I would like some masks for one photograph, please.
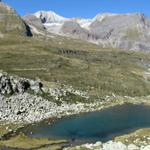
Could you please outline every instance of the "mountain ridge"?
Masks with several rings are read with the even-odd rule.
[[[115,48],[125,50],[146,51],[150,51],[150,18],[146,17],[143,13],[138,13],[116,14],[109,13],[97,14],[93,19],[75,18],[66,18],[57,14],[52,11],[39,11],[32,14],[28,14],[21,18],[14,9],[3,3],[0,3],[0,8],[1,6],[0,13],[1,14],[0,21],[1,21],[0,30],[1,36],[6,33],[11,33],[30,36],[34,35],[38,35],[46,37],[56,35],[77,39],[78,39],[96,44],[103,48]],[[8,13],[9,14],[14,17],[9,17]]]
[[[38,11],[37,13],[31,14],[41,20],[41,23],[49,33],[53,33],[55,34],[83,40],[94,43],[100,45],[105,48],[107,47],[118,48],[126,50],[138,50],[150,51],[150,19],[147,17],[142,13],[137,13],[117,14],[109,13],[97,14],[94,18],[90,19],[79,18],[66,18],[59,15],[52,11]]]

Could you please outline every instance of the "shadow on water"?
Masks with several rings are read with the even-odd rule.
[[[128,133],[136,129],[148,127],[150,127],[150,106],[140,105],[125,104],[121,106],[117,106],[110,108],[97,112],[93,112],[79,115],[75,116],[66,117],[61,119],[55,120],[57,121],[53,124],[49,125],[49,124],[44,122],[31,126],[24,130],[25,133],[33,137],[46,137],[56,139],[68,139],[72,141],[73,142],[79,141],[82,143],[91,142],[102,141],[104,142],[112,139],[116,136]]]

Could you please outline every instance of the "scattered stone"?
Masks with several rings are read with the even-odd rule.
[[[127,146],[120,142],[116,142],[110,141],[107,143],[103,144],[103,146],[102,150],[127,150]]]
[[[139,147],[133,144],[129,144],[131,145],[128,145],[128,150],[139,150]]]

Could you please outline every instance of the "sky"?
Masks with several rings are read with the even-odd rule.
[[[6,3],[10,5],[15,8],[20,15],[24,15],[29,13],[33,13],[40,10],[46,10],[46,11],[50,10],[56,12],[56,13],[65,17],[76,17],[89,18],[93,18],[96,14],[101,13],[128,13],[139,12],[143,13],[147,16],[150,16],[150,0],[2,0]]]

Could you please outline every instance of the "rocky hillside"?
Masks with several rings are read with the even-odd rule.
[[[35,16],[31,14],[29,14],[25,16],[24,15],[23,20],[25,20],[28,25],[29,25],[32,32],[35,32],[39,30],[41,31],[45,30],[45,28],[40,19]]]
[[[1,2],[0,3],[0,35],[3,36],[5,34],[10,34],[30,36],[32,35],[30,31],[30,28],[29,27],[21,18],[16,12],[14,9],[7,5]]]
[[[68,18],[65,18],[56,14],[53,12],[40,11],[34,14],[31,14],[42,21],[41,22],[48,32],[80,39],[92,42],[100,45],[103,47],[110,47],[123,49],[128,50],[138,50],[149,51],[150,49],[150,19],[143,14],[139,13],[127,14],[101,14],[95,15],[97,16],[92,19]],[[32,24],[34,22],[30,17],[28,14],[24,19],[28,21],[28,20],[32,20]]]
[[[150,44],[149,46],[150,36],[150,31],[149,33],[150,25],[149,18],[148,18],[142,14],[140,14],[136,13],[138,14],[134,14],[116,15],[107,15],[107,14],[103,16],[101,14],[96,16],[95,20],[90,26],[90,31],[95,35],[97,35],[97,39],[98,43],[102,43],[104,46],[119,47],[119,48],[129,50],[127,49],[142,50],[150,50]]]
[[[85,102],[87,102],[89,98],[86,92],[76,90],[69,86],[57,87],[50,88],[45,86],[43,88],[43,85],[41,81],[28,79],[24,78],[21,78],[17,76],[11,76],[5,72],[0,71],[0,122],[6,121],[9,123],[14,123],[15,121],[25,123],[31,123],[36,121],[40,121],[47,118],[58,117],[64,116],[72,114],[77,114],[81,112],[85,112],[94,110],[97,105],[97,107],[101,104],[99,103],[92,104],[92,103],[85,104]],[[73,103],[69,100],[72,98],[80,100],[75,102],[77,103]]]
[[[67,35],[70,36],[75,37],[86,40],[91,40],[95,39],[96,41],[96,36],[89,31],[81,27],[77,22],[71,21],[66,21],[61,28],[61,31]]]

